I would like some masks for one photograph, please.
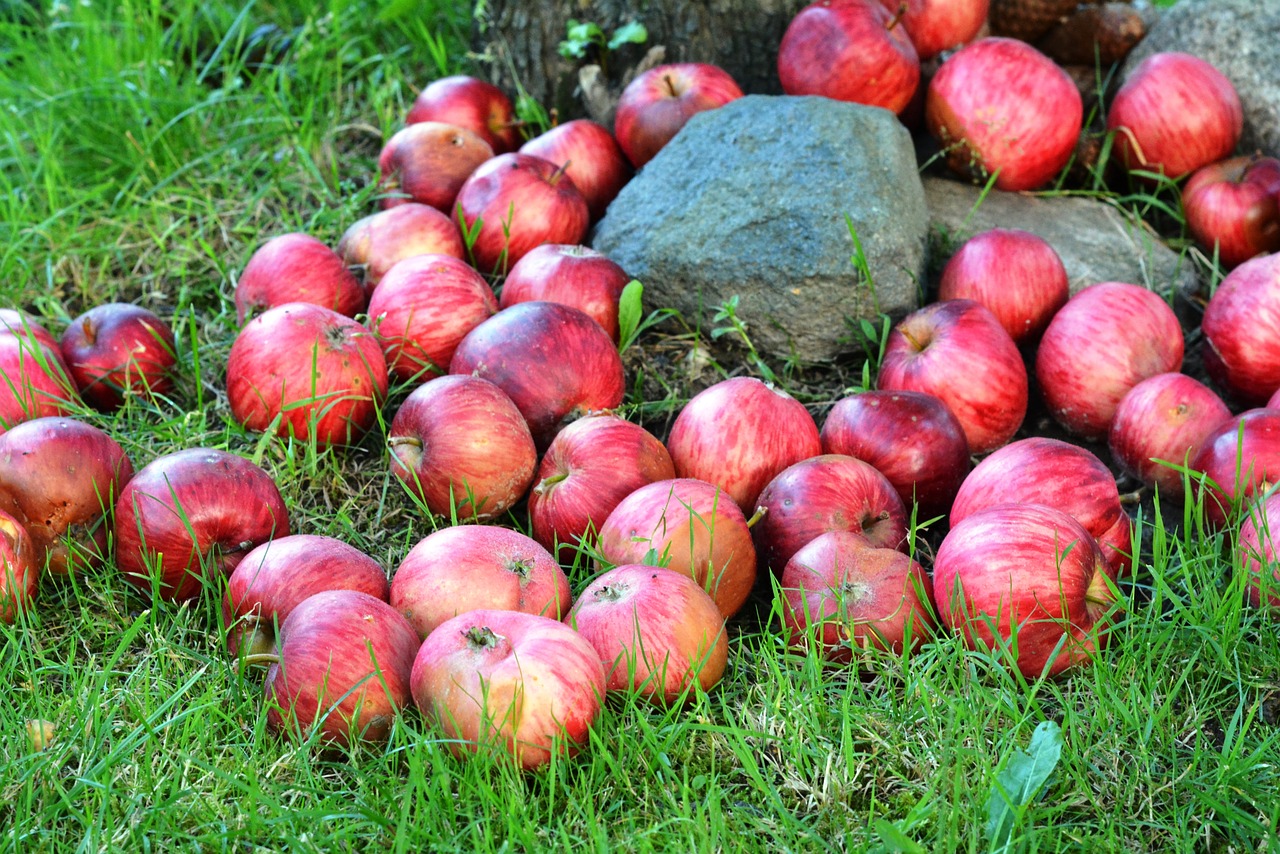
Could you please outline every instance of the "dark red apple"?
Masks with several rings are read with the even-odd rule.
[[[406,124],[410,125],[427,121],[447,123],[465,128],[477,134],[489,144],[496,155],[513,151],[520,145],[519,124],[515,119],[513,102],[501,89],[483,80],[465,75],[456,75],[434,80],[419,93],[406,117]]]
[[[1232,268],[1257,255],[1280,251],[1280,159],[1256,154],[1232,158],[1203,166],[1192,175],[1182,191],[1182,205],[1188,228],[1199,244],[1212,256],[1215,252],[1223,268]]]
[[[631,280],[622,268],[603,254],[584,246],[559,244],[544,244],[531,250],[511,268],[503,284],[498,306],[504,309],[517,303],[540,300],[559,303],[577,308],[591,316],[617,342],[619,338],[619,304],[622,291]]]
[[[1242,506],[1255,496],[1263,495],[1280,481],[1280,410],[1262,408],[1249,410],[1221,424],[1204,439],[1200,449],[1191,462],[1194,492],[1203,505],[1205,519],[1212,528],[1219,529],[1236,517]]]
[[[40,565],[35,547],[30,536],[19,520],[4,511],[0,511],[0,622],[12,624],[16,621],[18,614],[31,608],[38,591],[40,575]]]
[[[99,410],[111,411],[124,404],[126,397],[164,395],[172,389],[176,357],[174,336],[171,327],[153,312],[143,307],[126,303],[106,303],[91,308],[73,320],[61,336],[60,347],[64,360],[84,399]]]
[[[1274,613],[1280,613],[1280,551],[1277,547],[1280,543],[1280,491],[1273,491],[1267,496],[1251,503],[1246,516],[1241,524],[1237,544],[1237,565],[1248,574],[1247,599],[1256,607],[1265,606]]]
[[[632,168],[614,136],[603,126],[586,119],[575,119],[554,127],[525,143],[519,148],[520,153],[538,156],[563,168],[587,201],[592,221],[602,218],[608,206],[632,176]]]
[[[428,205],[447,214],[452,214],[454,202],[461,186],[475,169],[495,154],[490,144],[474,132],[456,125],[431,121],[425,121],[409,125],[395,133],[387,142],[380,153],[378,163],[381,176],[379,188],[384,194],[380,205],[385,209],[412,202]]]
[[[717,66],[705,63],[690,62],[656,66],[637,75],[625,88],[619,101],[615,117],[614,134],[622,150],[633,166],[640,168],[655,156],[696,113],[717,108],[744,95],[730,74]]]
[[[316,238],[303,233],[288,233],[271,238],[254,252],[237,280],[234,297],[239,323],[268,308],[291,302],[305,302],[320,305],[347,316],[354,316],[365,307],[367,299],[365,289],[338,253]]]
[[[453,218],[430,206],[416,203],[405,203],[360,219],[345,231],[337,246],[337,251],[347,265],[357,269],[368,297],[388,270],[397,262],[412,255],[441,254],[466,260],[466,248]]]
[[[1231,397],[1247,405],[1257,406],[1280,390],[1280,253],[1273,253],[1243,263],[1224,278],[1210,298],[1201,323],[1204,342],[1203,356],[1206,370],[1215,384]]]
[[[889,11],[902,16],[902,25],[906,30],[922,62],[933,58],[944,51],[964,45],[978,35],[987,19],[989,0],[879,0]]]
[[[48,348],[34,335],[2,334],[0,338],[0,434],[17,424],[34,418],[62,415],[73,411],[79,402],[79,394],[57,348]]]

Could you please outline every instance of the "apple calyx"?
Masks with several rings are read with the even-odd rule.
[[[860,582],[844,580],[834,591],[841,600],[857,602],[862,601],[872,589],[870,585]]]
[[[531,558],[512,557],[504,561],[505,568],[510,571],[521,579],[522,584],[528,581],[534,567],[534,560]]]
[[[596,590],[593,595],[597,601],[604,601],[615,603],[627,597],[630,592],[630,587],[624,583],[615,583],[613,584],[605,585]]]
[[[497,648],[503,638],[486,626],[474,626],[463,633],[472,650],[485,650]]]

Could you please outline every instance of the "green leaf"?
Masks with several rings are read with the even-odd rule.
[[[1027,751],[1015,748],[1002,771],[997,774],[987,804],[988,820],[985,828],[990,844],[990,852],[1006,852],[1015,829],[1025,809],[1036,798],[1060,760],[1063,741],[1059,725],[1052,721],[1042,721],[1034,731]]]
[[[638,22],[633,21],[615,30],[607,45],[609,50],[615,50],[625,44],[643,44],[648,37],[646,28]]]
[[[875,831],[883,843],[886,850],[906,854],[926,854],[926,849],[906,835],[897,825],[884,819],[876,819],[873,824]]]
[[[620,296],[619,305],[619,352],[625,351],[634,341],[638,334],[642,316],[642,307],[643,285],[639,280],[632,279],[624,288]]]

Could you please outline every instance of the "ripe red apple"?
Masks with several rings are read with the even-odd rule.
[[[353,316],[363,309],[367,300],[365,289],[338,253],[316,238],[303,233],[287,233],[271,238],[254,252],[238,277],[234,295],[238,321],[242,323],[248,318],[268,308],[291,302],[305,302],[320,305],[347,316]]]
[[[924,392],[940,398],[961,423],[971,453],[984,454],[1007,443],[1022,425],[1028,402],[1028,383],[1025,365],[1014,341],[989,309],[971,300],[951,300],[928,305],[907,316],[892,330],[884,350],[877,384],[880,390]]]
[[[1276,549],[1280,541],[1280,492],[1274,491],[1264,497],[1251,503],[1246,516],[1242,521],[1237,542],[1237,565],[1248,574],[1247,599],[1256,607],[1266,606],[1273,611],[1280,611],[1280,549]]]
[[[347,265],[358,270],[368,298],[386,272],[397,262],[412,255],[443,254],[466,260],[466,250],[460,233],[452,218],[430,206],[416,203],[405,203],[360,219],[345,231],[337,246],[337,251]]]
[[[410,679],[419,640],[411,625],[386,602],[362,591],[345,589],[318,592],[298,604],[280,626],[275,658],[266,676],[267,724],[274,729],[304,740],[314,726],[322,743],[346,746],[355,741],[386,742],[395,716],[411,702]]]
[[[711,597],[688,575],[649,565],[622,565],[600,574],[585,588],[565,620],[595,648],[606,674],[606,686],[608,691],[633,692],[657,705],[668,706],[679,702],[691,689],[706,692],[719,682],[727,666],[728,644],[724,618]]]
[[[155,589],[163,600],[180,601],[197,597],[206,582],[215,582],[217,574],[228,575],[247,553],[262,542],[290,534],[289,514],[275,482],[266,471],[241,456],[211,448],[193,448],[162,455],[140,469],[121,490],[114,509],[116,562],[126,581],[145,592]]]
[[[1130,72],[1114,96],[1107,117],[1107,129],[1114,132],[1115,151],[1128,170],[1145,170],[1177,179],[1201,167],[1228,157],[1233,152],[1242,132],[1243,116],[1241,103],[1233,85],[1221,72],[1204,60],[1186,53],[1162,52],[1147,57]]]
[[[951,529],[939,547],[934,564],[934,593],[941,622],[965,639],[971,649],[988,648],[1011,662],[1027,679],[1057,675],[1092,658],[1108,642],[1107,614],[1114,599],[1103,556],[1093,538],[1075,519],[1060,510],[1038,504],[999,504],[980,511]]]
[[[1203,166],[1192,175],[1182,191],[1182,205],[1188,229],[1209,255],[1216,253],[1223,268],[1232,268],[1257,255],[1280,251],[1280,159],[1256,154],[1231,158]]]
[[[459,525],[440,529],[421,540],[410,550],[393,574],[390,591],[390,604],[407,618],[423,640],[438,626],[460,613],[481,609],[520,611],[560,620],[570,609],[572,598],[569,581],[551,553],[529,537],[511,529],[481,525]]]
[[[989,0],[879,0],[889,11],[902,16],[902,25],[906,30],[922,62],[933,58],[942,52],[968,43],[979,33],[987,19]]]
[[[920,80],[920,59],[899,14],[890,13],[878,0],[819,0],[802,9],[790,22],[779,44],[777,63],[782,90],[788,95],[818,95],[838,100],[881,107],[900,114],[911,101]]]
[[[908,509],[917,504],[919,522],[948,513],[955,495],[970,468],[969,450],[962,425],[940,399],[930,394],[908,391],[867,391],[848,396],[837,402],[829,412],[821,430],[822,453],[851,456],[867,462],[884,475]]]
[[[126,453],[110,435],[94,426],[66,417],[45,417],[24,422],[0,436],[0,508],[19,519],[31,537],[41,564],[52,574],[63,575],[102,564],[108,555],[108,515],[123,487],[133,476],[133,467]]]
[[[619,101],[615,117],[614,134],[627,159],[638,169],[654,157],[696,113],[717,108],[744,95],[730,74],[717,66],[705,63],[691,62],[656,66],[637,75],[625,88]]]
[[[519,146],[519,124],[515,119],[513,102],[501,89],[485,81],[465,75],[456,75],[434,80],[419,93],[406,117],[406,125],[429,121],[447,123],[465,128],[477,134],[489,144],[496,155],[513,151]]]
[[[874,547],[901,548],[907,546],[908,518],[902,500],[884,475],[862,460],[841,455],[827,454],[799,462],[780,473],[761,493],[757,503],[765,514],[753,527],[761,572],[768,570],[779,576],[789,560],[801,548],[827,531],[851,531],[863,534]]]
[[[544,244],[531,250],[511,268],[503,284],[498,306],[505,308],[518,303],[539,300],[554,302],[578,308],[596,320],[616,343],[619,339],[619,304],[622,291],[631,279],[620,266],[603,254],[584,246],[560,244]]]
[[[1203,352],[1205,367],[1212,381],[1228,395],[1247,405],[1256,406],[1280,390],[1280,253],[1273,253],[1243,263],[1224,278],[1212,295],[1205,309],[1201,325],[1205,345]]]
[[[294,534],[275,538],[260,544],[247,553],[230,574],[222,604],[222,620],[227,632],[226,645],[231,656],[267,654],[274,648],[279,628],[298,605],[314,594],[328,590],[357,590],[384,601],[388,600],[390,588],[385,570],[371,557],[348,543],[329,536]]]
[[[303,303],[288,303],[269,309],[246,324],[231,346],[227,370],[227,394],[233,416],[249,430],[263,432],[273,427],[278,434],[304,440],[311,438],[320,446],[354,442],[374,425],[378,410],[389,388],[385,358],[375,336],[354,320],[322,306]]]
[[[897,549],[871,547],[861,535],[845,531],[833,531],[820,535],[796,552],[788,561],[781,575],[780,587],[783,598],[783,621],[792,646],[802,649],[815,644],[823,657],[831,661],[846,662],[853,660],[856,651],[872,648],[900,653],[909,646],[915,648],[933,633],[931,581],[921,565]]]
[[[1106,438],[1115,411],[1124,395],[1141,381],[1156,374],[1179,371],[1185,350],[1182,329],[1172,309],[1160,295],[1136,284],[1105,282],[1092,285],[1078,292],[1055,314],[1045,331],[1036,353],[1035,374],[1052,417],[1067,430],[1090,440]]]
[[[551,442],[541,462],[527,503],[532,536],[544,547],[572,562],[572,552],[582,540],[591,541],[616,505],[637,489],[653,482],[675,478],[675,470],[666,447],[643,427],[611,414],[602,413],[581,418],[562,429]]]
[[[984,181],[994,173],[996,188],[1009,191],[1038,189],[1066,167],[1075,150],[1083,122],[1083,107],[1079,90],[1062,69],[1027,43],[1010,38],[988,37],[974,41],[948,58],[931,81],[926,94],[925,121],[929,131],[946,149],[948,165],[957,172]]]
[[[556,126],[520,146],[519,152],[540,157],[563,168],[587,201],[591,219],[595,221],[603,217],[608,206],[632,176],[632,168],[614,136],[603,126],[586,119],[575,119]]]
[[[431,120],[408,125],[394,134],[387,142],[380,153],[378,163],[381,176],[379,188],[384,195],[380,204],[384,210],[411,201],[427,205],[451,215],[458,191],[469,176],[479,165],[494,156],[494,151],[488,142],[472,131],[455,125]]]
[[[0,434],[21,422],[39,417],[62,415],[73,411],[79,400],[74,381],[70,376],[57,348],[49,348],[33,335],[0,334]]]
[[[452,752],[459,756],[482,749],[506,752],[527,771],[550,763],[553,756],[571,757],[582,747],[601,708],[605,691],[605,674],[599,656],[587,640],[566,625],[549,618],[512,611],[475,610],[447,620],[423,642],[414,661],[411,678],[412,696],[423,715],[440,723]]]
[[[30,536],[19,520],[4,511],[0,511],[0,622],[12,624],[16,621],[18,614],[30,608],[38,591],[40,575],[40,565],[35,547]]]
[[[0,336],[16,336],[24,338],[30,337],[58,355],[61,362],[60,349],[57,340],[46,328],[23,312],[16,309],[6,308],[0,308]]]
[[[752,377],[734,377],[717,383],[697,394],[682,408],[670,429],[667,445],[678,477],[699,479],[719,486],[742,508],[753,509],[762,489],[779,473],[793,464],[822,453],[818,427],[805,406],[783,391]]]
[[[1036,235],[1023,230],[997,228],[982,232],[965,242],[949,260],[941,273],[938,300],[971,299],[986,306],[1019,346],[1037,340],[1053,316],[1070,298],[1068,275],[1060,256],[1048,242]]]
[[[473,374],[492,381],[508,394],[524,416],[539,450],[545,450],[559,430],[571,421],[592,411],[613,409],[621,404],[625,389],[622,361],[611,338],[595,321],[578,309],[543,300],[514,304],[475,327],[459,344],[450,363],[451,374]]]
[[[1108,441],[1113,460],[1145,484],[1156,487],[1162,496],[1180,500],[1184,493],[1184,474],[1170,466],[1188,466],[1209,434],[1231,416],[1230,410],[1217,394],[1200,382],[1182,373],[1171,372],[1156,375],[1139,382],[1119,402],[1109,430]]]
[[[121,406],[129,395],[163,395],[172,389],[176,356],[174,335],[168,324],[147,308],[127,303],[105,303],[91,308],[73,320],[61,336],[60,347],[64,360],[84,400],[100,410],[111,411]]]
[[[369,325],[380,342],[391,374],[401,381],[425,382],[445,374],[458,344],[472,329],[498,311],[498,303],[488,282],[466,263],[452,256],[432,254],[414,256],[399,261],[389,269],[370,299],[368,310]]]
[[[1191,469],[1206,476],[1202,479],[1197,475],[1193,480],[1194,492],[1203,504],[1205,519],[1212,528],[1219,529],[1225,526],[1252,497],[1263,495],[1280,481],[1280,410],[1262,408],[1249,410],[1221,424],[1205,438],[1198,452],[1191,462]]]
[[[431,513],[447,518],[484,519],[499,515],[519,501],[530,487],[537,461],[537,452],[526,421],[510,398],[497,386],[483,378],[471,376],[446,376],[415,388],[393,417],[388,433],[392,471]]]
[[[747,521],[738,505],[718,487],[702,481],[680,478],[652,483],[636,490],[618,504],[603,523],[596,542],[601,561],[616,565],[662,562],[666,568],[688,575],[710,594],[726,619],[734,615],[747,600],[756,579],[756,553]]]

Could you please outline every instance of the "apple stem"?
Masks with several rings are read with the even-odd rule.
[[[392,449],[405,445],[418,448],[424,447],[420,438],[411,436],[395,436],[388,439],[388,447]]]
[[[764,518],[768,510],[767,506],[759,505],[752,516],[746,522],[748,528],[750,529],[762,519]]]
[[[905,330],[898,330],[908,341],[912,348],[918,352],[924,349],[920,342],[907,331]]]
[[[280,657],[276,652],[270,653],[255,653],[245,655],[239,659],[246,665],[253,666],[268,666],[279,663]]]
[[[676,89],[676,85],[670,74],[665,74],[663,77],[663,81],[667,88],[668,92],[671,97],[678,97],[681,93]]]
[[[568,476],[568,472],[562,472],[547,477],[540,481],[533,489],[534,493],[540,495],[544,494],[553,486],[565,480]]]
[[[82,321],[82,329],[86,339],[89,344],[92,345],[96,343],[97,329],[90,319],[86,318]]]
[[[1119,498],[1121,505],[1135,505],[1141,502],[1143,490],[1139,489],[1132,492],[1121,494]]]
[[[886,26],[886,31],[891,32],[903,19],[908,10],[908,5],[905,1],[899,4],[897,12]]]

